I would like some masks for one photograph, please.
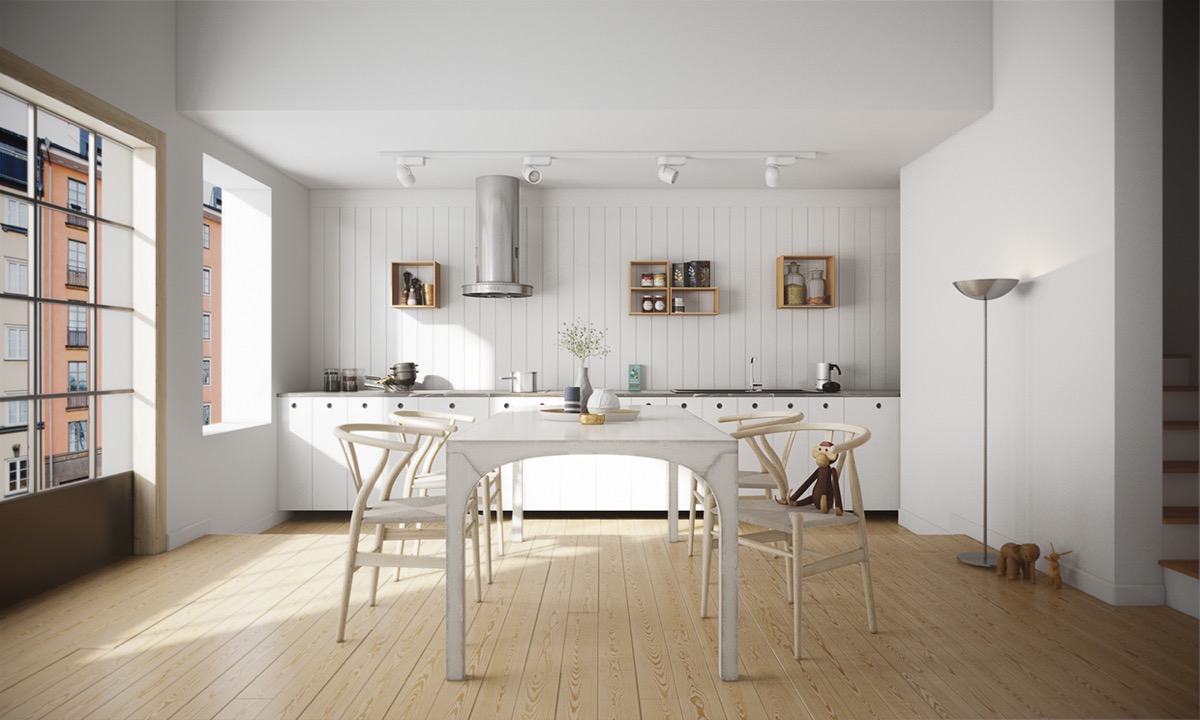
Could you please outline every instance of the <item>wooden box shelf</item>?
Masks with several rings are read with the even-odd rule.
[[[403,261],[391,263],[390,282],[390,301],[392,307],[408,309],[430,309],[440,307],[440,265],[434,261]],[[426,299],[426,304],[413,305],[402,302],[403,284],[403,274],[406,270],[422,281],[423,285],[432,285],[431,297]]]
[[[670,261],[654,260],[634,260],[629,262],[629,314],[651,316],[711,316],[719,314],[719,288],[711,286],[701,287],[671,287],[671,265]],[[645,312],[642,308],[642,303],[646,296],[662,296],[666,306],[665,311]],[[653,275],[662,274],[664,284],[645,286],[641,285],[641,275],[648,274]],[[676,296],[683,299],[685,311],[676,313],[673,309]]]
[[[832,255],[780,255],[776,261],[777,309],[824,309],[836,307],[836,257]],[[821,270],[824,276],[825,286],[824,303],[787,304],[784,280],[787,270],[787,265],[795,261],[799,266],[800,273],[806,282],[810,279],[812,270]]]

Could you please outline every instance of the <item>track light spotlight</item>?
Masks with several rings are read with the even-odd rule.
[[[657,158],[659,180],[672,185],[677,181],[679,175],[678,168],[686,163],[687,158],[683,156],[661,156]]]
[[[396,175],[397,179],[404,188],[410,188],[416,183],[416,179],[411,170],[412,166],[424,167],[426,161],[426,157],[398,157]]]
[[[781,179],[781,172],[779,168],[782,166],[791,166],[795,164],[796,158],[789,156],[766,157],[765,183],[770,188],[775,188],[779,186]]]
[[[523,176],[528,183],[535,185],[541,182],[542,177],[542,173],[539,168],[551,166],[552,158],[548,156],[533,156],[523,158],[524,170]]]

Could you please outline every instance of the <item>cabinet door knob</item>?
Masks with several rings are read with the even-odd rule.
[[[753,403],[752,404],[752,409],[756,409],[758,408],[758,404],[759,403],[755,402]]]
[[[509,403],[505,402],[503,406],[504,409],[508,409],[510,407]]]
[[[399,409],[403,409],[404,408],[404,404],[402,402],[398,402],[397,404],[397,408]]]
[[[793,409],[794,407],[794,403],[788,403],[787,408],[789,409]]]
[[[361,404],[363,409],[367,409],[368,405],[369,404],[365,402]]]
[[[681,403],[681,407],[685,410],[688,406],[686,402],[682,402],[684,403]]]
[[[882,404],[881,403],[877,403],[876,406],[877,409],[881,409],[882,408]]]
[[[716,407],[718,408],[716,409],[722,409],[723,407],[723,403],[717,403]]]
[[[823,407],[824,409],[828,409],[829,408],[829,404],[827,403],[823,403]]]
[[[452,403],[449,404],[449,408],[451,409],[455,409],[456,405],[456,404],[452,402]]]
[[[297,408],[297,404],[296,403],[292,403],[291,406],[292,409],[296,409]]]
[[[331,403],[327,403],[326,407],[328,408],[326,409],[330,409],[332,408],[332,404]]]

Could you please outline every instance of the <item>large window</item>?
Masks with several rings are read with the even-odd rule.
[[[211,386],[211,368],[212,362],[210,358],[202,358],[202,384],[205,386]]]
[[[68,383],[67,388],[68,392],[86,392],[88,388],[88,381],[87,377],[88,365],[87,361],[70,361],[67,363],[68,369]],[[79,395],[67,397],[67,409],[87,408],[87,397]]]
[[[206,249],[210,248],[210,240],[211,230],[209,224],[202,224],[202,247]]]
[[[74,210],[86,212],[88,207],[87,198],[87,186],[85,182],[72,178],[68,178],[67,183],[67,206]],[[68,224],[78,227],[87,227],[87,221],[82,215],[72,214],[68,214],[66,220]]]
[[[79,306],[68,306],[67,339],[67,347],[78,348],[84,348],[88,346],[87,329],[87,309]]]
[[[211,313],[202,313],[202,340],[206,341],[210,341],[212,337],[211,327],[212,323],[212,317]]]
[[[212,289],[212,270],[206,267],[202,269],[202,293],[205,295],[211,295]]]
[[[84,420],[68,422],[68,452],[81,452],[87,450],[88,446],[88,422]]]
[[[28,228],[28,203],[10,198],[6,200],[6,207],[5,224],[18,231],[26,231]]]
[[[24,400],[15,400],[4,403],[5,407],[3,416],[6,428],[21,427],[28,425],[28,401]]]

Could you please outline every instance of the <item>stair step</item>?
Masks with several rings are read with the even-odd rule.
[[[1165,430],[1200,430],[1200,421],[1196,421],[1164,421],[1163,426]]]
[[[1196,392],[1200,391],[1200,386],[1192,385],[1167,385],[1162,388],[1166,392]]]
[[[1163,463],[1163,472],[1171,474],[1200,474],[1200,462],[1193,460],[1165,460]]]
[[[1200,561],[1196,560],[1176,559],[1165,559],[1159,561],[1159,565],[1164,568],[1178,572],[1200,580]]]
[[[1163,523],[1170,525],[1194,525],[1200,523],[1200,509],[1196,506],[1168,506],[1163,508]]]

